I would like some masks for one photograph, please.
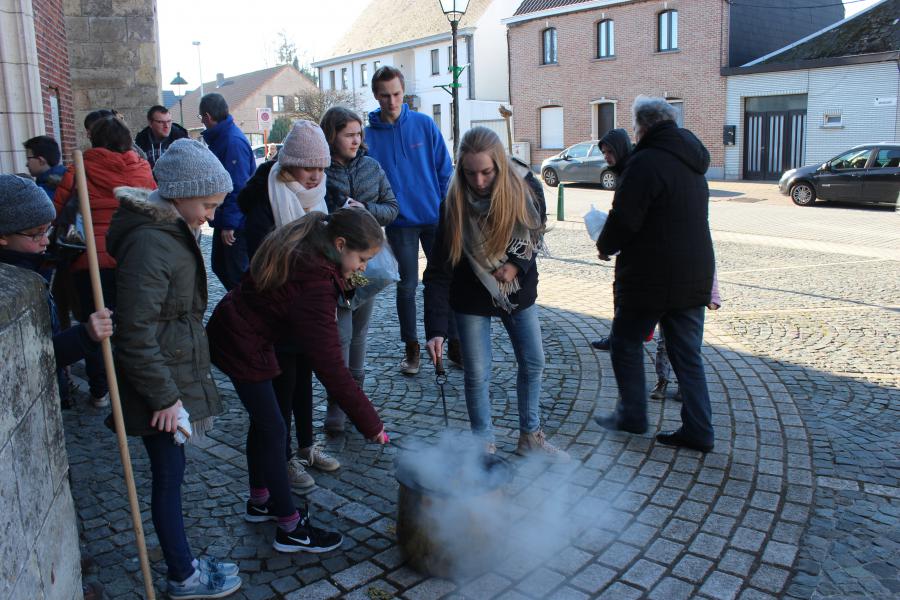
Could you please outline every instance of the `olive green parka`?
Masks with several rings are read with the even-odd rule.
[[[197,433],[209,427],[213,416],[221,414],[222,406],[211,374],[208,343],[202,321],[207,305],[207,280],[205,266],[196,235],[175,209],[173,204],[154,191],[123,187],[115,190],[120,206],[113,217],[107,236],[107,248],[116,261],[117,306],[114,316],[115,330],[112,340],[126,431],[129,435],[146,435],[158,432],[149,426],[153,412],[167,408],[180,399]]]

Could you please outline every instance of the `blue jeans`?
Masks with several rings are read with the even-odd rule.
[[[473,433],[493,442],[493,429],[491,416],[490,387],[492,359],[491,336],[491,317],[460,313],[456,313],[465,370],[464,375],[466,404]],[[532,306],[511,315],[502,315],[501,320],[510,338],[517,361],[518,369],[516,389],[517,393],[520,431],[524,433],[532,433],[540,429],[540,406],[541,386],[544,361],[541,333],[537,305]]]
[[[386,227],[386,236],[397,260],[400,280],[397,284],[396,303],[402,342],[414,342],[418,341],[417,334],[416,303],[415,295],[419,280],[419,247],[420,243],[427,260],[431,258],[437,225],[414,227]],[[458,338],[455,320],[452,313],[448,325],[450,338]]]
[[[279,517],[288,517],[296,512],[291,493],[287,470],[286,449],[286,427],[271,380],[258,383],[242,383],[232,379],[234,388],[250,417],[246,448],[250,488],[268,488],[275,515]]]
[[[711,409],[701,352],[705,311],[705,306],[661,312],[634,311],[621,307],[616,308],[610,339],[611,359],[621,397],[616,408],[618,426],[644,428],[647,424],[647,392],[645,383],[643,345],[645,338],[658,322],[665,338],[666,351],[680,385],[683,401],[681,410],[682,430],[686,437],[701,444],[714,444],[714,433],[711,421]]]
[[[210,261],[212,270],[227,291],[231,290],[238,285],[244,273],[248,269],[249,265],[245,234],[243,230],[234,231],[235,241],[233,245],[229,246],[224,243],[221,238],[221,232],[220,228],[214,228]]]
[[[154,526],[167,566],[169,580],[182,581],[191,576],[194,571],[192,564],[193,558],[186,536],[183,519],[181,496],[181,489],[185,468],[185,456],[184,445],[175,445],[172,433],[160,433],[141,437],[150,459],[152,478],[151,513]]]

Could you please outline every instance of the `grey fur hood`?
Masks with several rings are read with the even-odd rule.
[[[120,206],[114,214],[107,235],[107,248],[110,254],[115,258],[117,252],[121,247],[123,239],[138,227],[149,227],[168,231],[175,235],[181,235],[186,230],[190,229],[175,209],[171,202],[161,197],[157,191],[142,188],[124,187],[114,189],[114,194],[119,201]]]

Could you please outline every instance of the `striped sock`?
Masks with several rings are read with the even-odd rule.
[[[277,526],[283,530],[287,532],[291,532],[296,529],[297,525],[300,521],[300,516],[298,511],[295,511],[293,514],[287,517],[278,517],[277,522]]]
[[[249,499],[250,503],[256,506],[261,506],[265,505],[268,501],[270,496],[269,492],[267,488],[250,488],[250,497]]]

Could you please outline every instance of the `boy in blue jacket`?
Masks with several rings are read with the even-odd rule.
[[[51,199],[33,181],[13,175],[0,175],[0,262],[37,273],[45,259],[44,255],[51,233],[51,223],[57,216]],[[65,330],[61,329],[53,300],[48,290],[47,296],[51,320],[54,351],[58,369],[84,358],[88,354],[99,352],[99,342],[112,334],[111,310],[107,309],[91,314],[87,322]]]
[[[400,364],[401,374],[414,375],[419,371],[420,347],[418,343],[415,294],[418,283],[418,255],[420,243],[426,258],[430,258],[439,219],[439,206],[445,195],[453,170],[451,158],[440,132],[431,117],[410,110],[404,101],[405,83],[402,71],[390,66],[383,66],[376,71],[371,80],[372,91],[381,108],[369,113],[369,125],[364,132],[369,154],[380,163],[387,176],[399,204],[399,216],[386,230],[387,238],[398,261],[400,280],[397,286],[396,304],[402,340],[405,344],[405,354]],[[448,358],[458,364],[462,363],[461,352],[455,324],[451,319]]]

